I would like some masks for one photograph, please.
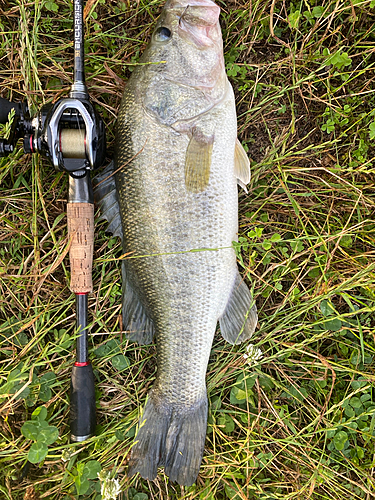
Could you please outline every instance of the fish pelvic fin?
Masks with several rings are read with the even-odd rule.
[[[153,480],[157,477],[157,468],[164,465],[166,475],[173,481],[183,486],[191,486],[196,481],[203,456],[207,425],[207,395],[191,407],[187,408],[167,404],[159,398],[154,396],[152,390],[139,423],[139,427],[130,456],[128,477],[138,473],[145,479]]]
[[[224,313],[219,320],[221,333],[224,339],[231,344],[239,344],[251,337],[256,327],[258,318],[256,305],[253,301],[252,296],[246,284],[241,277],[238,271],[231,294]]]
[[[247,185],[250,181],[251,176],[250,167],[250,162],[248,157],[241,143],[237,138],[235,147],[234,168],[234,175],[236,176],[238,184],[243,188],[247,194]]]
[[[104,170],[101,174],[97,175],[93,180],[94,186],[94,200],[100,211],[100,220],[107,220],[109,224],[106,230],[116,236],[123,238],[123,232],[116,184],[114,176],[114,162],[112,161]]]
[[[132,341],[137,342],[141,345],[149,344],[152,342],[154,334],[154,326],[153,322],[139,298],[127,276],[126,266],[123,260],[122,265],[122,308],[123,326],[126,332],[127,338]]]

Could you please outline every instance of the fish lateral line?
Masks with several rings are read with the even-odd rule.
[[[163,60],[161,61],[153,61],[142,63],[126,63],[123,65],[128,66],[148,66],[152,65],[167,64],[167,61]]]
[[[129,253],[121,255],[119,258],[109,259],[105,261],[107,262],[112,261],[131,259],[150,257],[173,255],[192,253],[202,252],[209,251],[217,251],[227,249],[231,249],[234,247],[230,246],[224,246],[226,247],[210,248],[194,249],[190,249],[185,251],[173,252],[165,252],[152,254],[136,255],[130,255],[129,257]]]
[[[195,253],[209,251],[218,251],[228,249],[232,249],[234,246],[223,246],[225,247],[210,248],[194,249],[190,249],[185,251],[173,252],[164,252],[152,254],[133,255],[134,251],[123,254],[118,257],[114,258],[104,259],[96,259],[95,262],[99,263],[119,261],[120,260],[127,260],[141,258],[152,257],[183,254],[191,253]]]

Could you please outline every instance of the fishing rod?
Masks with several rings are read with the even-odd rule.
[[[70,428],[72,441],[83,441],[94,434],[96,422],[94,377],[92,367],[88,357],[88,294],[93,291],[92,278],[92,269],[94,234],[94,203],[90,171],[100,167],[104,163],[106,147],[104,123],[91,103],[85,82],[84,61],[84,45],[83,0],[74,0],[74,77],[69,97],[61,98],[54,103],[43,106],[39,112],[31,118],[26,104],[11,102],[0,97],[0,123],[7,123],[10,111],[14,114],[8,141],[0,138],[0,157],[8,156],[15,149],[17,140],[23,138],[24,153],[39,153],[47,158],[57,170],[69,172],[69,188],[67,210],[68,232],[70,243],[69,255],[71,275],[70,288],[76,298],[76,325],[77,329],[76,360],[72,369],[70,396]]]

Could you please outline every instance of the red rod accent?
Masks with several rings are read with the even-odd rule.
[[[33,139],[31,135],[30,136],[30,146],[31,152],[34,152],[33,147]]]
[[[75,295],[81,295],[79,296],[84,295],[88,295],[88,293],[75,293]]]
[[[90,365],[90,362],[76,362],[75,361],[74,366],[81,367]]]

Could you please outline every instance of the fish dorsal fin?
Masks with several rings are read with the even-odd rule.
[[[251,174],[250,173],[250,162],[248,157],[241,143],[237,138],[235,147],[234,162],[234,175],[236,176],[238,183],[245,191],[247,194],[247,190],[246,186],[250,181]]]
[[[209,182],[214,136],[207,136],[196,128],[194,128],[192,132],[192,136],[187,148],[185,163],[185,184],[188,191],[194,193],[199,193],[204,191],[207,187]]]
[[[126,332],[129,340],[138,342],[140,344],[148,344],[152,342],[154,331],[154,326],[149,314],[140,300],[127,275],[126,271],[125,260],[122,263],[122,287],[123,293],[122,300],[123,326]],[[100,210],[100,219],[109,221],[107,232],[111,232],[114,236],[118,236],[122,239],[123,233],[117,189],[114,174],[115,171],[114,162],[111,162],[100,175],[95,176],[94,181],[94,196],[95,202]]]
[[[117,190],[114,175],[114,162],[112,161],[104,170],[101,174],[94,177],[94,198],[96,203],[100,210],[100,220],[107,220],[109,224],[108,223],[107,231],[118,237],[123,238],[123,234]]]

